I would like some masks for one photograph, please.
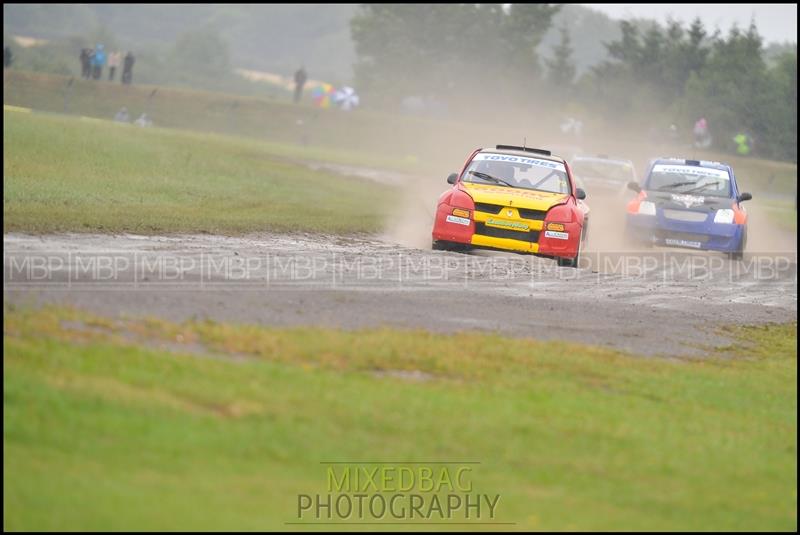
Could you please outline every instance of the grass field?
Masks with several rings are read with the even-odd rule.
[[[108,320],[70,309],[6,309],[4,316],[4,529],[286,529],[295,516],[298,493],[325,493],[324,460],[480,461],[472,476],[477,490],[501,494],[496,520],[516,523],[505,529],[796,530],[797,491],[797,386],[796,325],[737,328],[730,332],[740,341],[706,361],[647,359],[625,356],[606,349],[478,334],[456,336],[384,329],[355,332],[303,329],[277,329],[199,322],[176,325],[154,320]]]
[[[292,161],[302,156],[312,159],[332,159],[326,151],[293,149],[244,138],[156,128],[146,129],[104,121],[4,111],[3,139],[4,147],[4,231],[46,232],[69,231],[131,232],[144,233],[201,232],[231,234],[259,231],[308,231],[329,233],[373,231],[381,229],[383,209],[391,190],[368,181],[313,171]],[[347,154],[338,157],[347,162]]]
[[[795,200],[790,198],[776,199],[770,199],[762,200],[761,203],[766,209],[772,222],[773,222],[780,228],[796,234],[797,230],[797,213]]]
[[[324,109],[266,98],[245,97],[229,94],[150,86],[124,86],[117,84],[76,79],[70,85],[70,77],[8,70],[4,82],[4,104],[26,107],[36,110],[107,119],[111,119],[121,107],[126,106],[133,118],[146,111],[158,126],[249,137],[286,145],[307,145],[327,148],[331,153],[344,151],[360,154],[365,164],[379,158],[388,166],[407,166],[407,162],[438,154],[442,152],[441,122],[413,117],[402,117],[363,110],[353,113]],[[453,151],[454,157],[462,161],[472,146],[469,142]]]

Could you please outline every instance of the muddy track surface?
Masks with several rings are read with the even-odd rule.
[[[279,326],[306,325],[347,328],[390,326],[447,332],[480,331],[605,345],[643,355],[702,355],[704,347],[728,343],[718,330],[721,325],[795,321],[797,308],[796,253],[747,255],[743,262],[731,262],[725,256],[655,249],[640,253],[587,253],[579,269],[557,267],[552,260],[511,254],[483,252],[464,254],[406,247],[375,236],[252,235],[240,238],[203,235],[159,236],[66,234],[46,236],[4,235],[4,301],[9,304],[65,303],[108,316],[155,316],[174,321],[196,318]]]

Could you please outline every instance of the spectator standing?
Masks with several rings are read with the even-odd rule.
[[[711,144],[711,137],[709,132],[708,123],[705,117],[702,117],[696,121],[693,129],[694,139],[694,146],[697,148],[708,148]]]
[[[132,84],[132,71],[135,60],[133,53],[129,51],[126,55],[123,61],[123,70],[121,80],[123,84]]]
[[[96,80],[100,80],[102,73],[102,69],[106,62],[106,54],[104,50],[104,45],[98,44],[96,47],[94,55],[92,59],[92,77]]]
[[[113,52],[109,53],[108,57],[109,77],[109,81],[113,81],[115,76],[115,72],[120,65],[121,59],[121,54],[118,50]]]
[[[5,46],[4,49],[4,68],[8,68],[12,65],[13,61],[13,54],[9,46]]]
[[[90,78],[91,68],[90,61],[91,63],[91,50],[87,48],[82,48],[80,53],[81,69],[81,74],[83,78],[88,79]]]
[[[751,153],[753,142],[752,138],[744,132],[739,132],[733,139],[736,145],[736,153],[742,156],[747,156]]]
[[[294,95],[294,102],[299,103],[302,97],[303,88],[307,80],[307,75],[304,67],[302,67],[296,71],[294,75],[295,88]]]

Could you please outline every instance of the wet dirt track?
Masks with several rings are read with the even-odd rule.
[[[308,325],[348,328],[388,326],[449,332],[469,330],[600,344],[644,355],[702,354],[702,347],[728,342],[716,330],[721,325],[795,321],[797,308],[796,253],[748,254],[743,262],[732,262],[722,255],[655,249],[641,253],[586,253],[580,269],[558,268],[552,260],[512,254],[483,252],[464,254],[405,247],[386,238],[295,235],[253,235],[240,238],[198,235],[160,237],[71,234],[47,236],[4,235],[4,301],[9,304],[61,303],[112,316],[155,316],[174,321],[196,318],[277,326]]]

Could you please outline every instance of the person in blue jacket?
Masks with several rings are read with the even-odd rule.
[[[92,59],[92,74],[94,79],[100,79],[102,73],[102,69],[106,62],[106,53],[104,49],[104,45],[98,44],[95,49],[95,53]]]

